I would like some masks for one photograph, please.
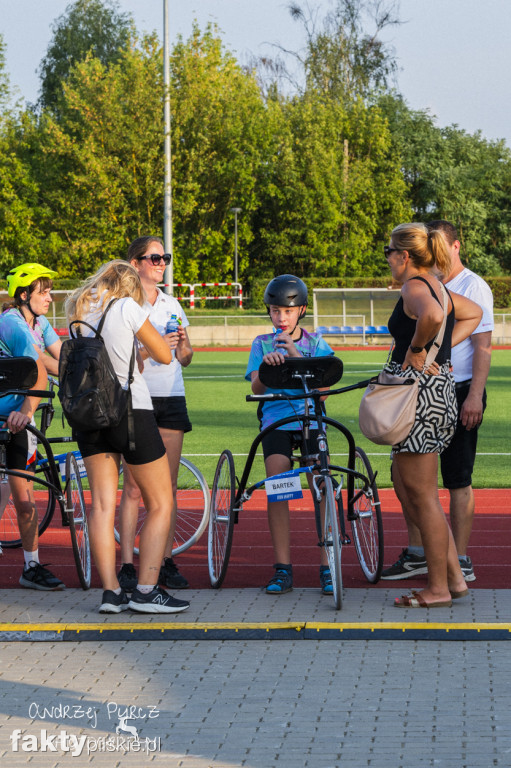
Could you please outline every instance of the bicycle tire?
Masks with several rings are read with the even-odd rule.
[[[209,488],[200,470],[188,459],[181,457],[178,475],[176,501],[177,501],[176,520],[176,525],[172,555],[177,555],[185,551],[199,541],[208,524],[210,507],[210,495]],[[138,543],[141,529],[146,517],[146,511],[144,507],[140,506],[135,539],[134,554],[139,556],[139,548]],[[119,517],[120,492],[117,503],[114,533],[116,541],[120,544]],[[119,481],[119,489],[122,493],[122,472]]]
[[[356,447],[355,452],[355,470],[366,476],[370,481],[370,495],[364,494],[353,504],[354,519],[350,520],[356,552],[363,572],[367,580],[371,583],[376,583],[380,578],[383,566],[384,554],[384,541],[381,508],[378,491],[369,459],[361,448]],[[363,482],[355,477],[355,494],[363,487]]]
[[[342,609],[342,582],[341,559],[341,544],[339,532],[337,505],[331,476],[325,476],[322,485],[322,490],[325,500],[323,531],[323,543],[326,553],[332,580],[334,605],[337,610]]]
[[[81,479],[76,458],[71,452],[66,455],[66,506],[69,522],[73,552],[78,575],[82,589],[89,590],[91,581],[91,560],[88,528],[85,503]]]
[[[225,577],[229,560],[232,543],[234,523],[235,477],[233,454],[228,450],[224,450],[220,456],[216,469],[212,488],[208,535],[208,567],[211,586],[216,589],[220,587]]]
[[[0,483],[0,498],[7,490],[9,495],[4,508],[0,515],[0,546],[5,549],[21,547],[22,543],[20,538],[16,511],[11,494],[7,476],[4,482]],[[56,498],[54,492],[49,488],[44,486],[40,489],[35,488],[36,498],[36,505],[38,516],[38,531],[39,537],[46,530],[52,519],[55,510]],[[34,477],[34,482],[37,486],[37,474],[43,474],[45,480],[53,484],[53,479],[47,466],[42,468]],[[0,510],[2,505],[0,501]]]

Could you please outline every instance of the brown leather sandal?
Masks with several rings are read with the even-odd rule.
[[[421,592],[414,592],[410,595],[405,595],[395,599],[394,604],[395,607],[422,608],[429,608],[452,607],[452,599],[447,601],[438,601],[427,603],[422,597]]]

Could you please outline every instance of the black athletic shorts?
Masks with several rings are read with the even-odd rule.
[[[155,416],[158,427],[172,430],[188,432],[192,430],[192,426],[187,412],[186,399],[184,396],[171,396],[167,397],[152,397],[152,402]]]
[[[104,453],[114,453],[121,454],[128,464],[139,465],[149,463],[158,459],[165,455],[165,448],[152,410],[133,409],[133,413],[135,437],[135,451],[129,450],[128,426],[128,416],[126,412],[121,421],[116,427],[89,432],[76,431],[75,436],[83,458]]]
[[[36,436],[24,429],[17,433],[11,433],[9,441],[6,447],[6,465],[8,469],[21,470],[25,470],[30,466],[31,470],[35,466],[37,441]]]
[[[299,431],[282,430],[278,429],[270,432],[261,440],[264,458],[267,459],[270,455],[278,454],[287,456],[290,460],[293,452],[299,450],[303,453],[302,447],[303,441],[303,433]],[[317,440],[318,430],[309,430],[309,437],[305,445],[305,455],[313,455],[318,453]]]
[[[458,406],[458,418],[454,435],[449,445],[440,455],[440,462],[442,478],[444,487],[448,489],[464,488],[471,485],[473,469],[476,455],[478,432],[479,427],[467,430],[460,421],[461,408],[468,394],[471,381],[456,384],[456,395]],[[483,394],[483,413],[487,405],[486,389]]]

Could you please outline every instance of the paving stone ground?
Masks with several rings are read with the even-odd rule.
[[[0,759],[2,766],[79,767],[164,765],[168,768],[442,768],[509,768],[511,764],[511,643],[500,641],[277,640],[249,640],[195,641],[0,642]],[[510,622],[510,593],[506,590],[475,590],[451,609],[432,611],[393,609],[392,598],[404,590],[394,587],[388,590],[350,590],[339,613],[314,590],[298,590],[276,599],[256,590],[188,591],[192,607],[171,622],[252,622],[257,621],[398,622]],[[0,590],[0,621],[25,627],[43,622],[105,622],[113,620],[96,613],[100,592],[72,590],[44,595],[26,590]],[[125,751],[137,743],[129,734],[115,734],[122,714],[134,715],[125,725],[137,728],[139,752]],[[129,624],[163,619],[125,613],[113,618]],[[81,755],[73,756],[65,747],[80,748],[70,736],[83,740]],[[41,733],[46,739],[46,751],[41,750]]]

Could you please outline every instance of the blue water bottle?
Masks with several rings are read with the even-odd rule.
[[[173,314],[167,322],[166,327],[165,334],[177,332],[178,328],[179,328],[180,322],[176,314]],[[172,359],[175,360],[175,350],[172,350]]]
[[[273,347],[274,351],[280,352],[283,356],[287,356],[288,352],[286,348],[282,346],[279,342],[280,338],[280,334],[283,332],[280,328],[275,330],[273,341]]]
[[[176,314],[173,314],[167,322],[166,326],[166,330],[165,332],[166,334],[170,333],[177,332],[179,325],[180,324]]]

